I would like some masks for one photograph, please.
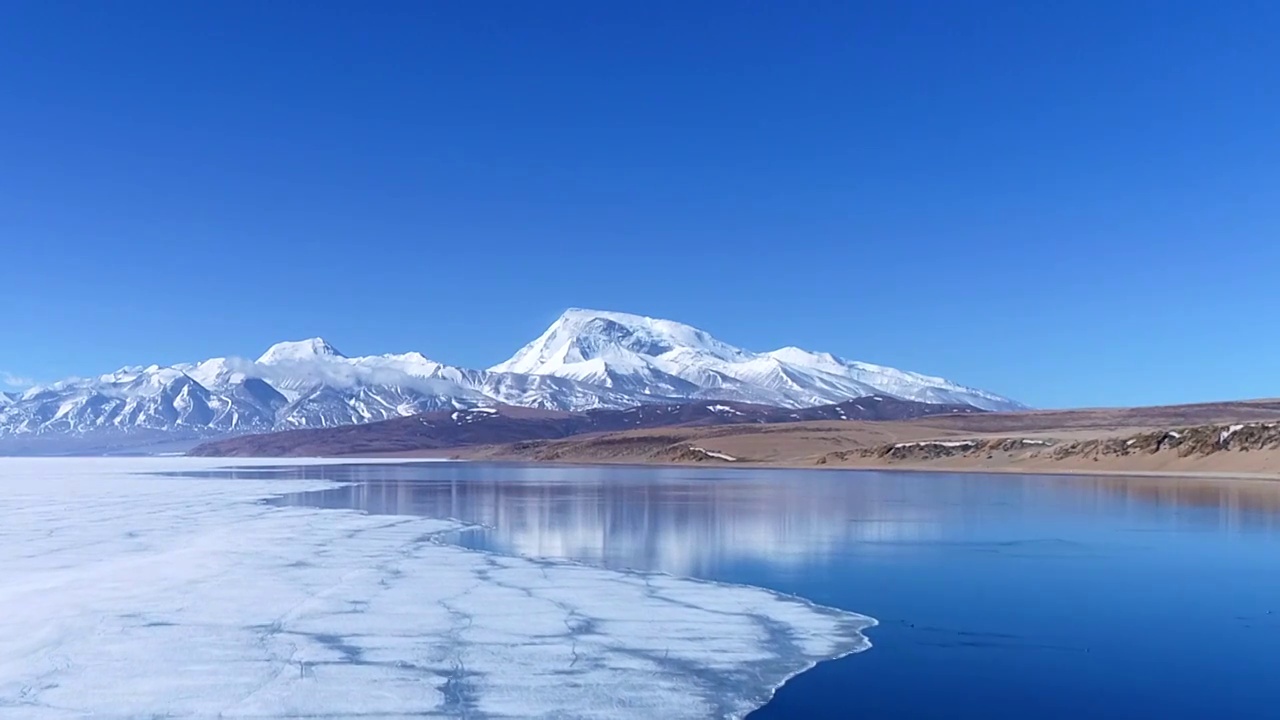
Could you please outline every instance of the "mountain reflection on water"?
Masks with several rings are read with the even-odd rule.
[[[617,467],[591,468],[441,463],[428,466],[366,465],[312,467],[285,471],[352,484],[339,488],[285,497],[280,504],[359,509],[368,513],[453,518],[485,527],[461,543],[505,553],[699,576],[724,563],[757,560],[776,566],[802,567],[826,563],[832,555],[874,554],[902,544],[953,541],[980,531],[984,523],[1073,511],[1125,515],[1125,508],[1139,503],[1143,515],[1167,513],[1168,526],[1177,527],[1182,508],[1198,508],[1194,525],[1206,526],[1205,509],[1215,510],[1217,525],[1228,530],[1248,523],[1274,528],[1280,515],[1280,493],[1267,483],[1193,482],[1141,477],[1124,478],[861,473]]]
[[[912,506],[898,489],[845,483],[824,483],[817,487],[800,483],[756,482],[742,476],[708,482],[704,471],[692,479],[687,470],[633,471],[626,467],[588,473],[575,468],[549,473],[547,469],[503,468],[498,472],[478,466],[434,468],[430,481],[396,479],[394,470],[370,466],[351,469],[359,484],[287,498],[286,503],[360,509],[375,514],[419,515],[454,518],[486,527],[460,542],[505,553],[547,558],[568,558],[604,566],[649,569],[684,575],[701,575],[714,565],[729,560],[759,559],[778,564],[802,566],[822,561],[830,554],[853,543],[898,542],[926,539],[937,535],[937,518]],[[878,508],[875,513],[861,516],[855,510],[861,506]]]

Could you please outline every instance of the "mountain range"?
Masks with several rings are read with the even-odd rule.
[[[444,410],[461,410],[502,405],[575,412],[697,400],[723,400],[782,408],[806,408],[875,395],[926,403],[970,406],[993,411],[1024,409],[1013,400],[938,378],[790,347],[760,354],[724,343],[704,331],[678,322],[622,313],[571,309],[508,360],[483,371],[439,363],[415,352],[349,358],[321,338],[275,344],[254,361],[229,356],[170,366],[129,367],[92,378],[74,378],[16,393],[0,393],[0,453],[98,452],[269,431],[357,424]]]

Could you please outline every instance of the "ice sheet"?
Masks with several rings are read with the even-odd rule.
[[[166,478],[152,473],[206,469],[245,462],[219,459],[0,459],[0,718],[167,717],[250,717],[669,718],[740,717],[765,702],[780,682],[818,661],[867,648],[862,632],[873,620],[760,589],[487,554],[450,545],[440,537],[461,527],[453,521],[266,506],[264,496],[326,486],[307,480]]]

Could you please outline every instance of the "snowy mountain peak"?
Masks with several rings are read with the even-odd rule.
[[[679,322],[625,313],[574,308],[566,311],[539,337],[516,353],[511,359],[492,367],[493,371],[555,375],[554,370],[565,370],[565,377],[582,376],[587,369],[599,371],[602,363],[591,361],[602,360],[606,364],[618,364],[634,368],[650,365],[644,358],[653,358],[691,350],[700,355],[708,355],[726,360],[740,358],[742,351],[719,341],[704,331]],[[589,369],[583,363],[592,363]]]
[[[284,342],[273,345],[256,361],[260,364],[273,364],[285,362],[304,362],[326,357],[337,358],[345,358],[343,354],[322,338],[316,337],[304,340]]]
[[[755,353],[723,342],[703,330],[678,322],[631,314],[575,308],[567,311],[542,334],[505,362],[492,367],[493,371],[546,375],[602,385],[618,390],[639,394],[735,400],[790,407],[819,405],[877,393],[924,402],[970,404],[984,409],[1005,410],[1023,407],[1014,401],[938,378],[840,358],[789,346],[769,353]]]
[[[399,354],[387,354],[356,360],[364,364],[374,364],[397,369],[409,375],[421,377],[432,377],[447,367],[442,364],[432,360],[417,351]]]
[[[812,352],[793,346],[787,346],[764,354],[768,356],[783,362],[816,367],[831,368],[842,367],[848,363],[830,353],[822,352]]]

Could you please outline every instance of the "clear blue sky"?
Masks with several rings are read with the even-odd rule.
[[[679,319],[753,350],[795,345],[942,375],[1042,406],[1156,403],[1280,395],[1280,42],[1280,3],[1264,2],[487,2],[13,2],[0,6],[0,374],[45,381],[140,363],[169,363],[227,354],[255,356],[274,341],[322,334],[348,354],[416,350],[446,362],[482,367],[505,358],[570,305],[614,309]]]

